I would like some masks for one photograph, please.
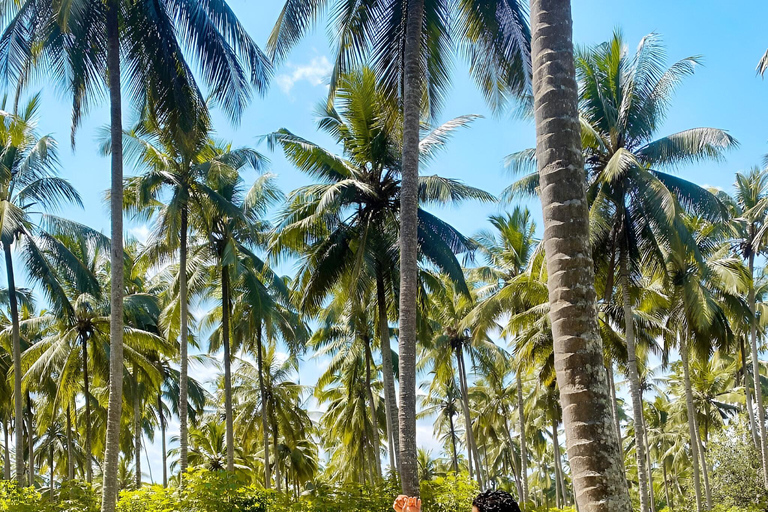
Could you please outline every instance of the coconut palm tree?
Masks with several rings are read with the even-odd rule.
[[[470,62],[470,71],[493,107],[500,108],[508,96],[526,91],[528,82],[529,34],[522,6],[516,0],[497,0],[490,3],[470,0],[459,2],[456,8],[448,1],[426,2],[422,0],[378,0],[357,8],[346,2],[334,2],[333,33],[338,35],[338,49],[331,84],[331,98],[340,77],[368,60],[375,63],[377,74],[384,82],[391,97],[398,97],[403,117],[402,176],[400,247],[400,320],[401,401],[400,420],[403,430],[399,450],[405,459],[400,465],[403,490],[407,495],[417,495],[419,489],[415,431],[416,401],[416,303],[418,284],[419,135],[422,112],[429,112],[435,117],[449,81],[448,72],[452,37],[459,42]],[[287,0],[268,42],[268,53],[279,63],[315,22],[330,1]]]
[[[271,70],[268,61],[246,32],[224,0],[202,4],[192,1],[148,3],[122,2],[118,0],[67,3],[62,7],[47,0],[36,0],[22,4],[15,4],[3,14],[8,26],[0,37],[0,63],[6,83],[26,85],[36,68],[46,66],[44,70],[58,76],[64,69],[73,106],[72,121],[73,135],[89,105],[101,88],[109,90],[111,153],[111,229],[113,246],[111,272],[113,314],[111,364],[112,369],[110,409],[102,507],[103,512],[113,512],[117,498],[116,475],[118,464],[117,445],[121,412],[122,371],[122,227],[123,189],[122,106],[121,87],[126,84],[140,105],[148,105],[160,120],[189,129],[195,122],[194,115],[205,102],[185,56],[190,56],[195,60],[214,97],[235,120],[249,99],[251,83],[263,91]]]
[[[454,475],[458,475],[460,470],[459,454],[458,450],[461,442],[462,428],[457,424],[463,405],[461,394],[455,382],[450,380],[437,386],[433,386],[431,382],[422,382],[421,387],[426,393],[420,397],[420,411],[416,419],[435,418],[434,433],[444,444],[446,452],[450,454],[451,466]]]
[[[617,510],[630,510],[630,505],[617,438],[611,416],[611,403],[603,361],[603,351],[599,336],[594,286],[594,266],[590,249],[589,219],[578,112],[578,94],[573,53],[571,7],[568,1],[532,0],[531,7],[533,97],[537,138],[536,153],[541,192],[540,197],[544,213],[544,245],[547,259],[550,311],[557,375],[566,436],[569,459],[580,461],[573,467],[572,476],[579,509],[590,512],[606,507]]]
[[[371,69],[363,68],[340,77],[334,105],[318,105],[319,127],[332,136],[343,149],[341,156],[283,129],[266,137],[270,146],[279,145],[292,163],[321,182],[292,191],[277,227],[272,252],[292,254],[304,258],[294,285],[301,291],[300,308],[307,313],[316,310],[340,278],[352,274],[351,281],[365,287],[375,281],[378,335],[384,373],[390,466],[396,467],[395,453],[399,440],[389,321],[398,273],[397,249],[400,183],[400,117]],[[464,277],[460,266],[453,254],[466,251],[469,245],[464,237],[432,214],[419,209],[420,256],[461,283]],[[419,198],[423,205],[457,203],[470,199],[489,201],[493,199],[491,195],[453,180],[431,176],[420,178]],[[437,127],[421,140],[421,157],[426,161],[443,148],[455,130],[470,123],[477,116],[462,116]]]

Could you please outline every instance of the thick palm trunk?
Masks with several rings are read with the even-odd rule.
[[[83,375],[85,414],[85,428],[86,480],[88,483],[92,483],[92,459],[91,434],[91,421],[90,398],[89,383],[88,360],[87,338],[84,335],[81,339],[83,364]]]
[[[26,395],[27,406],[26,425],[28,444],[27,448],[28,462],[28,481],[30,486],[34,486],[35,480],[34,448],[34,430],[33,421],[34,417],[32,411],[32,401],[29,391]]]
[[[19,328],[19,318],[11,249],[10,241],[5,241],[3,245],[5,257],[8,289],[12,326],[12,340],[14,383],[14,414],[15,432],[14,436],[15,444],[15,472],[16,479],[20,486],[24,486],[24,465],[23,426],[24,422],[23,413],[21,352]]]
[[[684,382],[686,398],[686,402],[692,460],[697,512],[701,512],[702,508],[701,480],[700,473],[699,445],[698,440],[695,412],[690,378],[689,361],[689,355],[687,343],[684,337],[681,337],[680,352],[684,375]]]
[[[71,416],[71,407],[68,403],[67,410],[66,431],[67,445],[67,479],[70,480],[74,479],[74,461],[73,456],[74,456],[72,447],[73,447],[72,425]]]
[[[516,372],[517,398],[518,404],[518,414],[520,437],[521,478],[522,482],[521,509],[525,510],[528,500],[527,460],[527,452],[525,426],[525,417],[522,380],[519,368]]]
[[[181,213],[179,268],[180,331],[180,365],[179,388],[179,419],[180,423],[179,434],[179,456],[180,479],[182,483],[188,464],[188,303],[187,280],[187,247],[188,225],[188,205],[184,202]]]
[[[162,398],[162,394],[158,392],[158,408],[161,436],[162,464],[163,483],[163,487],[166,488],[168,483],[167,466],[167,457],[166,434],[166,422],[164,414]]]
[[[379,337],[382,362],[382,374],[384,386],[385,409],[390,465],[390,471],[398,471],[396,449],[399,445],[399,432],[398,428],[396,394],[394,382],[394,377],[387,309],[385,284],[382,266],[377,264],[376,269],[376,286],[379,327]]]
[[[399,338],[400,390],[399,432],[400,436],[399,461],[401,481],[403,493],[410,496],[419,496],[419,485],[416,437],[416,342],[418,255],[418,185],[419,163],[419,138],[422,88],[420,60],[425,0],[409,0],[407,4],[404,49],[403,104],[403,134],[400,221],[400,259]]]
[[[108,82],[110,102],[111,176],[110,210],[111,214],[111,239],[110,262],[111,279],[110,358],[109,392],[105,449],[102,485],[102,512],[115,512],[118,490],[117,476],[120,447],[120,423],[122,412],[123,370],[123,281],[124,277],[123,248],[123,177],[122,112],[120,82],[120,49],[118,16],[120,7],[119,0],[106,0],[107,58]]]
[[[134,367],[134,390],[133,417],[134,443],[135,487],[137,490],[141,488],[142,482],[141,457],[141,415],[141,403],[138,376],[138,368]]]
[[[9,430],[8,419],[4,417],[3,422],[4,448],[4,472],[3,474],[4,480],[9,481],[11,480],[11,468],[10,453],[11,449],[9,443]]]
[[[740,350],[742,369],[743,381],[745,393],[745,406],[747,410],[750,429],[753,441],[757,449],[760,450],[760,441],[758,436],[751,394],[751,386],[746,356],[746,350],[744,338],[740,336]]]
[[[230,292],[230,285],[229,274],[227,265],[222,265],[221,274],[222,298],[222,338],[223,342],[225,401],[226,433],[226,444],[227,472],[234,472],[233,404],[232,399],[231,365],[230,342],[230,300],[229,296]]]
[[[754,278],[754,254],[751,254],[748,261],[750,275],[752,279],[750,284],[748,300],[752,318],[750,326],[750,338],[753,372],[755,396],[757,404],[757,420],[760,437],[760,449],[762,460],[764,486],[768,487],[768,439],[766,438],[765,413],[760,377],[759,363],[757,345],[757,328],[755,291],[753,282]]]
[[[594,284],[594,275],[589,236],[589,223],[577,104],[578,92],[575,78],[570,1],[566,0],[531,0],[533,94],[537,139],[536,155],[540,181],[540,191],[545,229],[544,244],[547,258],[550,313],[554,343],[554,357],[575,496],[581,512],[613,511],[630,512],[631,505],[623,473],[623,464],[611,416],[610,398],[603,363],[603,350],[598,331]]]
[[[265,477],[264,485],[266,489],[271,489],[271,471],[270,464],[269,441],[267,409],[267,400],[265,390],[263,372],[263,357],[262,334],[262,326],[259,322],[257,333],[257,368],[259,376],[259,385],[261,405],[262,426],[264,449],[265,473]]]
[[[626,249],[622,248],[620,252],[621,264],[621,281],[625,327],[625,338],[627,346],[627,369],[633,413],[636,461],[638,473],[638,489],[640,501],[640,512],[649,512],[649,497],[648,474],[645,439],[645,426],[636,351],[632,304],[631,299],[629,281],[629,263]]]
[[[370,345],[370,341],[367,336],[364,337],[365,347],[366,379],[366,392],[369,403],[371,417],[372,433],[373,439],[372,439],[374,455],[374,464],[375,462],[374,474],[376,481],[380,480],[382,475],[381,468],[380,447],[381,447],[378,418],[372,388],[372,374],[371,370],[372,362],[372,355]]]

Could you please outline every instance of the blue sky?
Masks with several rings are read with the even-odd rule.
[[[667,48],[668,63],[692,55],[703,55],[703,65],[678,90],[659,136],[700,125],[725,129],[740,141],[740,147],[728,153],[726,161],[700,164],[679,169],[679,175],[698,183],[730,190],[736,172],[761,163],[768,150],[768,132],[763,128],[768,114],[768,83],[755,75],[755,66],[768,45],[764,22],[768,17],[768,4],[754,0],[736,3],[710,0],[640,1],[574,0],[574,40],[577,45],[595,44],[609,39],[614,29],[621,28],[631,52],[643,36],[651,32],[660,33]],[[217,136],[238,146],[258,145],[260,136],[282,127],[315,141],[330,145],[330,139],[317,133],[312,112],[316,103],[325,97],[327,78],[332,58],[325,25],[321,25],[292,52],[286,63],[278,68],[268,94],[255,98],[237,127],[220,115],[216,115]],[[493,193],[499,193],[513,179],[502,172],[502,159],[509,153],[534,146],[534,124],[508,116],[492,117],[468,76],[464,62],[455,61],[454,80],[441,120],[472,113],[485,115],[469,129],[458,132],[445,152],[423,172],[459,179]],[[62,174],[76,186],[86,202],[84,210],[66,209],[62,214],[108,233],[108,210],[103,200],[109,181],[109,160],[98,155],[96,130],[108,122],[106,104],[92,110],[78,133],[76,151],[69,147],[70,111],[67,98],[45,89],[40,132],[54,135],[59,140]],[[230,4],[259,45],[264,43],[282,5],[282,0],[230,0]],[[487,227],[486,216],[499,210],[498,206],[469,204],[436,212],[467,235]],[[278,154],[268,154],[265,145],[258,146],[271,158],[270,172],[277,174],[280,186],[286,193],[308,181]],[[420,425],[420,443],[436,447],[430,436],[431,423]],[[146,226],[128,221],[127,231],[140,238],[146,235]],[[155,479],[159,473],[157,449],[149,448]],[[309,382],[319,368],[310,362],[302,381]],[[540,225],[540,206],[533,201],[529,205]],[[290,264],[280,270],[290,272]],[[131,109],[125,108],[127,120]],[[253,180],[253,172],[245,178]]]

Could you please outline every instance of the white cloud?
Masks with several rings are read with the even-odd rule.
[[[275,79],[276,83],[285,94],[289,94],[296,83],[300,81],[306,81],[314,87],[325,84],[332,70],[332,66],[328,59],[324,56],[319,56],[313,58],[308,64],[296,65],[290,63],[286,64],[290,71],[290,73],[278,75]]]
[[[130,228],[128,233],[135,238],[142,244],[146,243],[147,240],[150,234],[150,229],[146,224],[142,224],[142,225]]]

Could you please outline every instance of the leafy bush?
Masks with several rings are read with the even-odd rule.
[[[76,480],[62,482],[57,502],[48,506],[55,512],[99,512],[100,506],[100,497],[88,483]]]
[[[422,482],[421,490],[423,505],[423,510],[427,510],[431,512],[467,512],[472,510],[472,501],[479,491],[476,482],[469,478],[468,474],[463,473],[457,476],[443,477],[427,482]]]
[[[297,500],[284,498],[288,500],[277,504],[271,509],[276,510],[288,509],[292,512],[391,512],[395,497],[399,494],[399,489],[395,481],[391,480],[381,485],[374,487],[355,484],[344,484],[340,486],[320,485],[311,488]]]
[[[178,512],[180,508],[177,491],[174,489],[167,489],[160,486],[149,486],[133,491],[125,491],[121,492],[117,506],[117,512]]]
[[[196,470],[187,474],[185,486],[181,500],[181,509],[185,512],[266,512],[269,504],[272,499],[272,493],[247,484],[237,475],[221,471]]]
[[[711,489],[713,502],[720,508],[720,512],[738,512],[751,509],[765,510],[768,503],[768,493],[763,484],[760,454],[752,441],[750,432],[744,424],[736,424],[725,430],[709,442],[707,457],[711,472]]]
[[[44,507],[41,495],[32,488],[21,488],[13,482],[4,480],[0,482],[0,511],[5,512],[40,512]]]

